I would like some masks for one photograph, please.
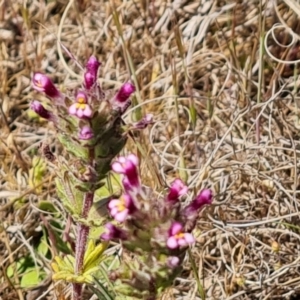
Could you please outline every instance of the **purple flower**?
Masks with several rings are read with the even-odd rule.
[[[179,199],[179,197],[187,193],[188,189],[188,187],[179,179],[175,179],[171,186],[169,190],[169,192],[166,198],[166,201],[171,204],[175,204]]]
[[[64,97],[60,92],[55,86],[49,77],[41,73],[38,72],[33,75],[32,83],[32,87],[37,91],[45,93],[48,97],[58,100],[59,104],[63,104]]]
[[[124,188],[127,190],[135,190],[140,188],[140,182],[138,173],[137,169],[138,163],[138,157],[133,154],[131,154],[126,157],[120,157],[112,164],[112,168],[114,172],[125,175],[123,182]]]
[[[175,256],[170,256],[172,257],[168,257],[167,262],[167,266],[172,269],[176,268],[179,264],[180,263],[180,259],[179,258]]]
[[[35,100],[33,100],[30,105],[30,108],[37,114],[41,117],[50,121],[51,121],[55,122],[56,120],[55,116],[48,110],[44,108],[44,107],[39,101]]]
[[[101,235],[100,238],[104,240],[109,240],[118,239],[125,240],[127,237],[127,235],[125,231],[121,229],[110,223],[105,224],[106,232]]]
[[[203,208],[203,206],[207,204],[210,205],[212,202],[212,191],[209,189],[203,189],[200,193],[188,206],[184,208],[183,214],[188,218],[193,216],[194,215]]]
[[[88,127],[87,125],[82,127],[79,133],[79,139],[82,140],[89,140],[93,138],[94,134],[92,130],[89,126]]]
[[[143,129],[147,127],[148,125],[153,123],[153,115],[151,114],[146,114],[141,120],[133,124],[133,129]]]
[[[79,91],[76,96],[76,103],[72,104],[69,108],[69,114],[77,116],[79,118],[91,118],[92,114],[93,113],[91,108],[87,103],[87,98],[86,94],[82,91]]]
[[[194,243],[195,240],[192,234],[183,232],[183,226],[178,222],[174,222],[169,230],[169,237],[167,241],[167,244],[168,248],[173,249],[179,248],[181,247],[185,247],[193,243]]]
[[[135,86],[129,82],[125,83],[124,83],[119,90],[112,100],[112,104],[113,108],[121,108],[122,111],[125,111],[128,106],[130,105],[130,101],[129,98],[131,95],[131,94],[135,92]]]
[[[101,64],[97,59],[95,56],[91,56],[88,61],[86,65],[86,71],[84,75],[84,80],[86,89],[89,90],[94,86],[97,80],[98,70]]]
[[[110,213],[115,220],[119,222],[123,222],[126,220],[127,216],[133,213],[136,209],[136,208],[132,199],[129,195],[125,194],[118,199],[114,199],[109,202],[108,206],[110,210]]]

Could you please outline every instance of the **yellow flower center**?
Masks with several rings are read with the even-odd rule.
[[[174,234],[175,239],[178,239],[176,240],[184,238],[184,233],[180,232],[178,233],[175,235]]]
[[[85,104],[86,102],[85,98],[83,97],[78,97],[77,100],[78,103]]]
[[[124,198],[122,196],[119,200],[119,202],[117,206],[119,211],[124,211],[126,209],[125,202]]]
[[[76,109],[79,109],[84,110],[86,108],[86,104],[84,103],[76,103]]]

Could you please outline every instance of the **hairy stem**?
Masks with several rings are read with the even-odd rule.
[[[85,225],[81,224],[78,224],[77,227],[76,251],[75,260],[75,274],[81,274],[83,269],[84,263],[84,258],[87,241],[89,233],[89,227]],[[82,218],[86,219],[91,208],[93,204],[94,194],[94,192],[89,192],[85,194],[85,195],[82,212]],[[81,299],[82,289],[82,285],[80,284],[74,283],[73,286],[73,300],[79,300]]]

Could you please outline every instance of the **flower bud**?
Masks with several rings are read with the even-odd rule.
[[[184,208],[183,213],[184,216],[188,218],[191,217],[193,217],[196,213],[202,209],[204,205],[213,203],[212,202],[212,191],[209,189],[205,189],[200,192],[200,193],[188,206]]]
[[[37,91],[45,93],[47,96],[56,100],[59,100],[59,104],[63,104],[64,97],[61,93],[55,86],[49,77],[41,73],[38,72],[34,74],[32,81],[32,87]]]
[[[88,61],[86,65],[86,71],[84,75],[84,81],[86,89],[89,90],[94,86],[97,81],[98,71],[99,68],[101,64],[97,59],[95,56],[91,56]]]
[[[79,139],[82,140],[89,140],[93,138],[94,134],[92,130],[89,126],[83,126],[80,131],[79,134]]]
[[[53,114],[48,110],[44,108],[44,107],[39,101],[35,100],[31,102],[30,107],[33,111],[41,117],[47,120],[55,122],[55,118]]]
[[[111,223],[107,223],[105,226],[106,230],[106,233],[103,233],[100,237],[101,239],[106,240],[111,240],[118,239],[125,240],[127,237],[127,235],[125,231],[117,227]]]
[[[173,269],[179,266],[180,262],[180,259],[176,256],[170,256],[172,257],[168,257],[167,262],[167,266],[171,269]]]
[[[169,192],[166,198],[166,201],[171,204],[175,204],[179,199],[179,197],[187,193],[188,189],[188,187],[179,179],[175,179],[175,180],[172,184],[169,190]]]
[[[135,86],[129,82],[125,83],[124,83],[119,90],[112,100],[112,104],[113,108],[120,108],[123,113],[126,110],[130,103],[129,96],[130,98],[131,94],[135,92]]]

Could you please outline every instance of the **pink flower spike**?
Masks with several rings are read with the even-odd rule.
[[[167,196],[166,201],[171,204],[175,204],[179,199],[179,197],[187,193],[188,189],[188,187],[183,183],[181,179],[175,179],[170,188]]]
[[[89,140],[93,138],[94,134],[92,130],[89,126],[88,127],[87,125],[82,127],[79,133],[79,139],[82,140]]]
[[[69,108],[69,113],[70,115],[74,115],[81,119],[86,118],[91,118],[93,113],[91,107],[86,103],[88,102],[87,97],[85,93],[81,91],[79,91],[76,96],[76,103],[73,103]]]
[[[44,93],[49,97],[54,99],[60,104],[64,105],[64,97],[61,93],[55,86],[49,77],[41,73],[37,72],[38,73],[34,73],[32,80],[32,87],[39,92],[43,92]]]
[[[168,248],[173,249],[179,248],[182,247],[187,247],[187,246],[192,244],[195,240],[192,234],[183,232],[183,227],[180,223],[176,222],[174,222],[169,230],[169,237],[167,241],[167,244]]]
[[[89,90],[94,86],[97,81],[98,71],[99,68],[101,64],[97,59],[95,56],[91,56],[88,61],[86,65],[86,71],[84,75],[84,81],[86,89]]]
[[[119,157],[112,165],[112,170],[117,173],[126,175],[122,182],[126,182],[124,186],[126,190],[135,190],[140,189],[140,181],[137,168],[138,164],[138,159],[136,155],[131,154],[126,157]]]
[[[110,209],[110,213],[115,220],[119,222],[124,222],[128,216],[129,215],[133,213],[136,209],[132,199],[129,195],[125,194],[120,197],[120,199],[114,199],[109,202],[108,207]]]
[[[109,223],[105,225],[106,231],[106,232],[101,235],[100,238],[104,240],[109,240],[118,239],[125,240],[127,237],[127,235],[125,231],[121,229],[110,223]]]
[[[30,107],[33,111],[41,117],[47,120],[54,122],[56,122],[56,118],[55,117],[49,110],[45,109],[43,105],[40,102],[36,100],[35,100],[31,102]]]

